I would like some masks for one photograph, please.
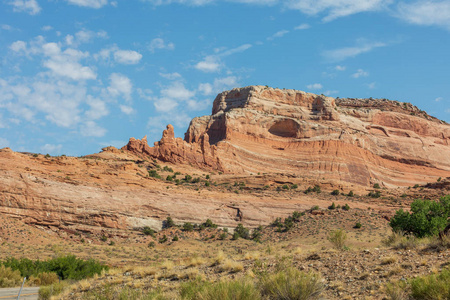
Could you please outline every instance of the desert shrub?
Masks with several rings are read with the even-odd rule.
[[[244,227],[240,222],[234,230],[233,239],[235,239],[235,235],[238,239],[239,237],[241,238],[248,239],[250,238],[250,234],[249,229]]]
[[[192,180],[192,176],[187,174],[188,175],[185,175],[184,181],[189,182]]]
[[[414,235],[408,234],[404,234],[403,232],[399,231],[398,231],[391,232],[393,233],[381,242],[387,246],[389,246],[395,249],[415,249],[421,243],[420,239],[416,238]]]
[[[311,207],[310,211],[318,210],[321,208],[317,205],[316,205],[312,207]]]
[[[305,215],[305,213],[303,212],[294,211],[292,214],[292,218],[294,222],[299,222],[301,216]]]
[[[375,183],[373,186],[373,188],[379,189],[380,187],[379,183]]]
[[[193,231],[194,227],[192,223],[186,222],[185,224],[184,222],[182,229],[183,231],[187,231],[188,232]]]
[[[319,275],[314,273],[304,273],[292,267],[287,268],[274,274],[266,274],[262,276],[259,282],[259,286],[263,297],[267,297],[269,299],[279,300],[288,299],[319,299],[324,289],[324,286]]]
[[[164,166],[163,169],[163,171],[165,171],[173,173],[173,169],[167,166]]]
[[[173,177],[169,175],[166,177],[166,181],[172,182],[173,181]]]
[[[397,211],[395,215],[391,220],[389,224],[394,231],[400,231],[407,234],[412,234],[418,237],[432,236],[436,235],[447,226],[450,215],[450,195],[441,198],[439,202],[417,199],[411,205],[411,212],[405,211],[401,209]]]
[[[297,189],[298,187],[298,185],[297,184],[293,184],[293,186],[292,184],[290,188],[293,189]]]
[[[178,236],[174,236],[172,239],[172,241],[178,241],[179,240]]]
[[[406,300],[407,298],[406,286],[406,282],[402,281],[399,281],[395,282],[387,283],[385,287],[385,292],[390,300]]]
[[[368,194],[369,197],[373,198],[377,198],[381,197],[381,193],[380,191],[376,191],[374,192],[370,191]]]
[[[354,192],[352,190],[346,195],[349,197],[353,197],[354,196]]]
[[[331,193],[331,195],[339,195],[340,194],[339,190],[335,189],[337,190],[333,190]]]
[[[333,231],[328,235],[328,240],[333,244],[335,248],[342,250],[345,249],[345,242],[347,238],[347,234],[344,230],[340,229]]]
[[[333,201],[332,205],[328,206],[328,209],[332,210],[336,209],[336,206],[334,202]]]
[[[59,279],[57,274],[53,272],[43,272],[38,275],[38,280],[39,278],[40,285],[50,285],[54,283],[58,282]]]
[[[413,299],[426,299],[424,300],[433,299],[450,299],[450,269],[445,269],[439,274],[433,274],[426,276],[413,278],[410,282],[411,286],[411,295]]]
[[[103,235],[102,235],[100,239],[102,242],[106,242],[108,238],[107,236]]]
[[[167,217],[165,221],[163,223],[163,228],[168,228],[175,227],[175,224],[172,218],[170,216],[168,217]]]
[[[150,177],[161,179],[161,177],[156,170],[149,170],[149,172],[148,172]]]
[[[251,235],[251,239],[257,242],[261,242],[262,232],[263,228],[264,227],[260,226],[256,228],[255,228],[252,233]]]
[[[208,181],[206,181],[205,184],[206,187],[209,187],[211,183]]]
[[[19,270],[13,270],[9,267],[6,267],[2,265],[0,265],[0,288],[14,287],[20,285],[21,281],[22,283],[22,278]]]
[[[151,235],[149,236],[155,237],[155,232],[154,230],[147,226],[145,226],[145,228],[144,226],[142,230],[145,236],[146,235]]]
[[[193,179],[192,178],[191,183],[199,183],[200,182],[200,178],[198,177],[197,177]]]
[[[203,224],[205,228],[217,228],[218,226],[218,225],[213,223],[211,219],[207,219]]]
[[[64,291],[64,289],[68,287],[69,285],[68,283],[63,281],[64,282],[57,282],[47,286],[41,286],[38,293],[39,293],[39,299],[45,300],[50,299],[54,296],[58,295]]]
[[[358,229],[362,227],[362,224],[359,222],[357,222],[354,227],[354,228]]]
[[[289,188],[289,186],[285,184],[285,185],[282,186],[282,189],[288,190]]]
[[[96,274],[101,274],[102,270],[108,269],[108,267],[92,259],[88,260],[77,259],[74,255],[68,255],[55,258],[45,261],[34,261],[24,258],[19,260],[14,258],[7,258],[2,264],[7,267],[10,267],[11,269],[20,271],[21,276],[29,278],[31,276],[37,277],[40,273],[47,272],[54,272],[62,279],[71,279],[78,280],[94,276]]]
[[[152,242],[149,242],[148,247],[150,248],[154,248],[156,245],[154,241],[150,241]]]
[[[220,239],[218,240],[225,240],[227,238],[228,234],[224,232],[220,234],[218,238]]]
[[[158,242],[161,244],[167,242],[168,239],[166,235],[163,235],[163,237],[159,238]]]
[[[346,211],[350,210],[350,206],[347,204],[346,204],[341,208]]]

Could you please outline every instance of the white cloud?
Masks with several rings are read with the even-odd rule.
[[[27,48],[27,43],[23,41],[16,41],[11,44],[9,48],[13,51],[16,52],[26,52]]]
[[[9,4],[13,6],[13,10],[16,12],[25,12],[31,15],[35,15],[39,13],[41,10],[41,8],[36,0],[14,0],[9,2]]]
[[[74,36],[69,34],[65,37],[65,41],[67,45],[75,47],[78,46],[83,43],[87,43],[94,39],[95,38],[100,38],[104,39],[108,38],[108,34],[105,31],[101,30],[97,32],[96,32],[89,30],[84,29],[77,32],[76,32]]]
[[[438,97],[434,100],[437,102],[439,102],[443,100],[443,97]]]
[[[207,56],[201,61],[197,63],[194,67],[202,72],[211,73],[220,71],[223,65],[220,59],[237,53],[243,52],[251,48],[253,46],[250,44],[244,44],[242,45],[228,50],[224,49],[217,49],[216,54]]]
[[[346,69],[346,67],[345,66],[337,65],[335,68],[335,70],[340,71],[345,71]]]
[[[114,58],[116,62],[124,64],[136,64],[141,60],[142,56],[141,54],[135,51],[129,50],[119,50],[115,52],[114,53]]]
[[[318,83],[313,83],[315,84],[311,84],[307,85],[307,88],[311,90],[319,90],[323,88],[322,84]]]
[[[332,62],[342,61],[348,58],[354,57],[363,53],[367,53],[374,49],[387,46],[387,43],[377,42],[360,41],[356,46],[351,47],[347,47],[324,51],[322,54],[326,59]]]
[[[326,22],[342,17],[363,12],[384,10],[394,0],[285,0],[287,1],[282,1],[287,8],[299,10],[304,13],[310,15],[315,15],[323,13],[327,15],[321,19]]]
[[[168,112],[172,111],[178,106],[178,102],[175,100],[170,98],[164,97],[163,97],[155,100],[154,104],[155,108],[158,112]]]
[[[364,69],[358,69],[355,73],[351,75],[351,77],[356,78],[356,79],[361,77],[365,77],[369,76],[369,73],[368,72],[363,70]]]
[[[10,146],[10,142],[7,139],[0,137],[0,148],[10,147],[8,146]]]
[[[304,23],[300,25],[299,25],[294,28],[294,30],[302,30],[309,29],[311,26],[308,24]]]
[[[98,137],[102,137],[106,134],[107,130],[103,128],[98,125],[93,121],[87,121],[81,125],[80,128],[80,132],[83,136]]]
[[[102,7],[108,4],[108,0],[66,0],[68,3],[79,6],[86,7],[95,8],[97,9]]]
[[[220,63],[218,58],[214,56],[208,56],[202,61],[198,62],[195,66],[195,68],[203,72],[209,73],[218,72],[221,68],[221,63]]]
[[[409,23],[413,24],[429,26],[438,26],[450,30],[450,2],[447,0],[443,1],[423,0],[418,1],[410,2],[403,2],[398,5],[396,15],[399,18]]]
[[[277,32],[271,36],[266,39],[269,40],[274,40],[276,38],[280,38],[287,34],[288,33],[290,32],[287,30],[281,30]]]
[[[181,78],[181,75],[177,72],[173,72],[175,73],[159,73],[160,76],[164,78],[169,80],[173,80]]]
[[[165,42],[162,38],[155,38],[149,43],[148,48],[151,52],[154,52],[156,50],[174,50],[175,48],[175,47],[174,43],[168,42],[170,43]]]
[[[49,31],[53,29],[53,27],[48,25],[44,26],[40,29],[44,31]]]
[[[324,92],[324,95],[329,96],[334,95],[339,93],[339,91],[337,90],[328,90]]]
[[[58,145],[52,144],[45,144],[40,148],[42,152],[43,153],[47,153],[52,155],[56,155],[61,153],[62,148],[62,144],[56,144]]]
[[[127,77],[121,74],[117,73],[112,73],[109,78],[110,80],[110,85],[107,89],[110,95],[114,97],[123,96],[125,100],[130,101],[131,101],[132,88],[132,84],[130,79]]]
[[[376,87],[376,82],[372,82],[368,84],[367,83],[367,87],[370,89],[375,89]]]
[[[121,105],[120,105],[120,110],[124,113],[128,115],[132,114],[133,112],[134,114],[134,110],[131,106]]]
[[[198,91],[204,95],[209,95],[213,94],[213,86],[209,83],[200,83],[198,89]]]
[[[195,91],[191,91],[187,89],[186,88],[183,83],[179,82],[174,82],[169,86],[161,90],[161,95],[168,98],[180,100],[187,100],[195,96]]]
[[[9,31],[13,30],[13,27],[7,24],[2,24],[0,28],[3,30],[5,30]]]
[[[77,62],[61,60],[59,59],[51,59],[43,63],[43,65],[51,70],[55,75],[60,76],[66,77],[76,81],[81,80],[89,80],[96,79],[96,75],[94,71],[90,68],[82,65]]]
[[[90,108],[87,112],[86,110],[85,116],[90,120],[94,120],[99,119],[109,114],[109,112],[106,106],[106,103],[102,100],[88,96],[86,102],[89,106]]]

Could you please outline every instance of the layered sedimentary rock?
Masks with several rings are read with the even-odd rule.
[[[339,99],[293,90],[274,89],[261,86],[251,86],[223,92],[214,99],[212,115],[194,118],[191,122],[184,139],[174,138],[173,127],[169,125],[163,134],[163,138],[152,147],[148,146],[146,140],[132,139],[123,149],[175,163],[184,163],[231,173],[282,173],[313,180],[337,182],[367,186],[377,183],[388,187],[403,186],[435,181],[439,177],[450,177],[450,125],[428,115],[411,104],[383,99]]]

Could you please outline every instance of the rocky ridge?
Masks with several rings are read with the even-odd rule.
[[[450,126],[444,122],[430,116],[411,104],[383,99],[339,99],[293,90],[282,90],[259,86],[249,86],[220,93],[213,102],[212,115],[194,118],[191,122],[184,139],[174,137],[173,127],[169,124],[160,141],[149,147],[145,138],[141,141],[133,138],[122,148],[138,155],[150,156],[167,162],[191,164],[201,168],[237,174],[264,173],[284,173],[294,176],[349,185],[371,186],[375,183],[388,187],[409,186],[420,183],[433,182],[439,177],[450,177]]]

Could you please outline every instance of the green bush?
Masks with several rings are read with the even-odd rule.
[[[381,193],[380,191],[376,191],[374,192],[370,191],[368,194],[369,197],[373,198],[377,198],[381,197]]]
[[[324,289],[324,286],[319,275],[312,273],[304,273],[292,267],[287,268],[274,274],[266,274],[261,277],[259,285],[262,295],[268,299],[280,300],[289,299],[321,299],[321,295]]]
[[[347,238],[347,234],[344,230],[340,229],[333,231],[329,234],[328,239],[334,246],[336,248],[340,250],[346,249],[345,248],[345,242]]]
[[[167,242],[168,239],[166,235],[163,235],[163,237],[159,238],[158,242],[161,244]]]
[[[20,285],[23,279],[21,275],[19,270],[13,270],[9,267],[5,267],[4,265],[0,265],[0,288],[14,287]]]
[[[334,202],[333,201],[332,205],[329,206],[328,209],[332,210],[336,209],[336,206]]]
[[[346,205],[342,207],[342,209],[347,211],[350,210],[350,206],[348,204],[344,204]]]
[[[426,276],[414,278],[410,281],[411,287],[411,295],[413,299],[450,299],[450,269],[445,269],[439,274],[434,274]]]
[[[67,256],[63,256],[45,261],[33,261],[26,258],[23,258],[19,260],[14,258],[7,258],[2,264],[7,267],[9,267],[14,270],[19,270],[21,275],[28,278],[32,276],[38,277],[39,274],[45,272],[55,272],[62,280],[69,279],[78,280],[94,276],[94,274],[100,274],[104,269],[108,270],[108,267],[92,259],[88,260],[77,259],[74,255],[69,255]]]
[[[165,171],[173,173],[173,169],[167,166],[164,166],[163,169],[163,171]]]
[[[353,197],[354,196],[354,192],[352,190],[346,195],[349,197]]]
[[[155,231],[149,227],[148,226],[144,226],[146,227],[143,227],[143,231],[144,235],[149,235],[153,237],[154,239],[155,235]]]
[[[178,236],[174,236],[172,239],[172,241],[178,241],[179,240]]]
[[[337,190],[333,190],[331,193],[331,195],[336,195],[336,196],[340,194],[339,190],[335,189]]]
[[[375,183],[373,187],[374,188],[379,189],[380,187],[381,186],[377,183]]]
[[[175,224],[172,218],[170,217],[171,216],[167,217],[163,224],[163,228],[168,228],[175,227]]]
[[[161,177],[156,170],[149,170],[149,172],[148,172],[150,177],[161,179]]]
[[[358,229],[362,227],[362,224],[359,222],[357,222],[354,227],[354,228]]]
[[[204,227],[209,228],[217,228],[218,226],[218,225],[213,223],[211,219],[208,219],[203,223]]]
[[[240,238],[248,239],[250,238],[250,234],[249,229],[245,228],[240,222],[234,230],[233,239],[235,238],[235,234],[237,234],[237,238],[242,237]]]
[[[186,231],[188,232],[193,231],[194,227],[192,223],[187,222],[183,224],[183,229],[181,230]]]
[[[52,272],[43,272],[38,275],[38,280],[39,278],[40,285],[50,285],[54,283],[58,282],[59,279],[56,273]]]
[[[400,231],[406,234],[412,234],[418,237],[432,236],[436,235],[447,226],[450,215],[450,195],[441,198],[439,202],[417,199],[411,204],[411,212],[405,211],[401,209],[397,211],[395,215],[391,220],[389,224],[394,231]]]

